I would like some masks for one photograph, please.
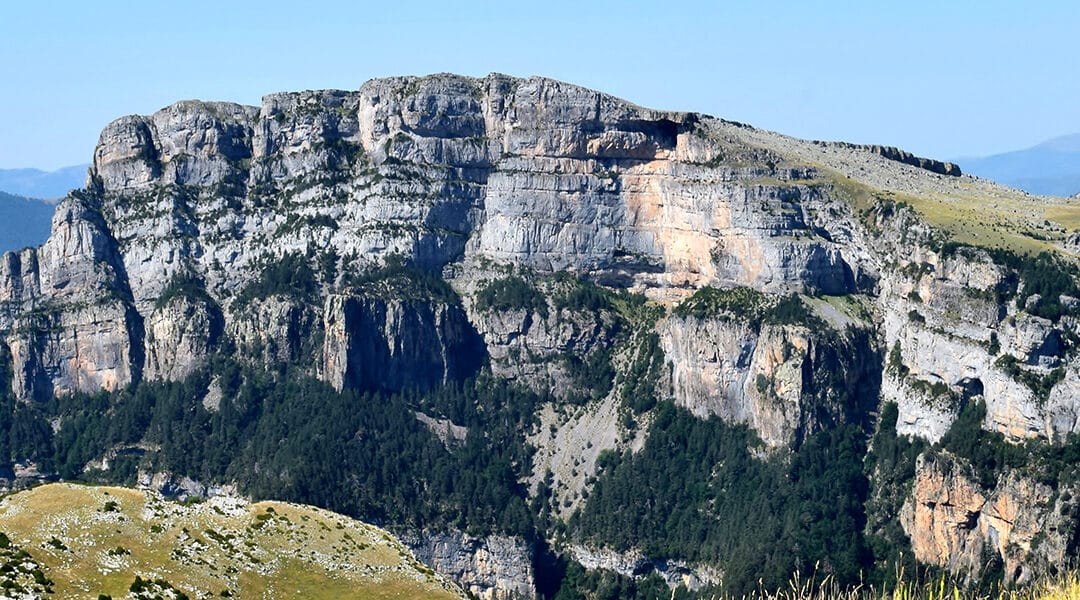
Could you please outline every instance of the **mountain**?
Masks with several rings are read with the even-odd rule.
[[[61,168],[53,171],[44,171],[37,169],[0,169],[0,190],[12,194],[37,198],[54,199],[62,197],[72,190],[82,187],[85,183],[87,169],[90,165],[84,164]]]
[[[15,250],[29,246],[38,246],[44,243],[49,234],[52,215],[55,207],[51,204],[39,200],[17,196],[0,192],[0,252]]]
[[[460,590],[419,563],[400,542],[381,529],[314,507],[274,502],[251,503],[225,496],[194,504],[174,503],[153,492],[115,487],[50,484],[5,497],[0,505],[0,557],[4,562],[0,582],[7,591],[17,585],[37,594],[28,597],[99,598],[205,597],[378,598],[465,598]]]
[[[1080,207],[964,175],[953,165],[884,147],[805,141],[704,115],[642,108],[602,93],[544,78],[430,76],[370,80],[358,90],[269,94],[259,107],[185,100],[151,115],[122,117],[103,130],[86,186],[61,200],[47,243],[0,258],[0,456],[9,488],[52,477],[102,483],[181,482],[200,490],[229,484],[250,497],[313,504],[388,528],[423,561],[479,597],[671,597],[774,589],[823,569],[838,585],[887,584],[895,573],[950,573],[963,585],[1024,584],[1076,559],[1080,546],[1080,363],[1078,359]]]
[[[966,172],[997,181],[1003,184],[1033,193],[1065,197],[1080,193],[1080,133],[1056,138],[1027,149],[978,158],[971,158],[958,160]]]

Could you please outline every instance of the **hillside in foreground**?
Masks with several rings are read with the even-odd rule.
[[[31,597],[51,590],[54,598],[139,598],[144,597],[187,598],[460,598],[458,590],[415,560],[410,552],[386,531],[321,509],[279,502],[248,503],[235,498],[215,497],[203,503],[186,505],[168,501],[156,493],[116,487],[96,487],[68,484],[49,484],[11,495],[0,502],[0,529],[8,538],[0,538],[0,585],[9,595],[21,585]]]

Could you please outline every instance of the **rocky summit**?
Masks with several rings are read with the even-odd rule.
[[[626,597],[661,588],[745,590],[821,566],[850,584],[907,560],[950,572],[969,584],[1025,582],[1075,558],[1080,550],[1080,441],[1080,294],[1077,259],[1080,206],[1075,200],[1033,196],[964,174],[954,165],[886,147],[800,140],[706,115],[645,109],[602,93],[544,78],[521,79],[495,74],[480,79],[443,75],[372,80],[355,90],[269,94],[259,107],[185,100],[151,115],[119,118],[102,131],[84,187],[59,202],[47,243],[0,258],[0,343],[9,487],[56,475],[94,480],[187,483],[189,493],[229,484],[252,496],[309,502],[375,521],[399,534],[419,558],[482,598],[580,593],[618,584]],[[272,431],[280,445],[260,442]]]

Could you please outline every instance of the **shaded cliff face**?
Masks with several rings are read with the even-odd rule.
[[[465,379],[478,371],[484,354],[482,341],[459,306],[427,302],[392,300],[359,296],[336,296],[328,299],[324,316],[325,342],[323,348],[324,377],[336,388],[398,390],[415,387],[431,388],[443,383]]]
[[[473,596],[486,600],[514,597],[529,597],[534,595],[535,587],[531,551],[523,541],[503,536],[491,536],[487,538],[477,538],[464,534],[440,533],[405,540],[419,560],[456,581]]]
[[[356,91],[314,91],[268,95],[259,107],[191,101],[113,122],[102,132],[86,187],[61,201],[46,245],[0,257],[0,341],[8,351],[13,396],[38,407],[51,397],[118,389],[144,381],[177,381],[203,372],[223,354],[280,374],[289,369],[319,377],[337,389],[394,392],[437,389],[477,377],[507,380],[546,395],[538,430],[521,431],[521,442],[537,452],[517,477],[547,518],[565,519],[586,504],[607,452],[638,451],[646,441],[655,403],[671,401],[698,416],[746,426],[766,445],[761,460],[782,461],[811,435],[851,424],[869,431],[883,402],[897,404],[896,433],[938,442],[972,402],[986,405],[982,427],[1010,440],[1063,445],[1080,429],[1080,366],[1076,358],[1080,304],[1075,265],[1075,233],[1062,225],[1077,207],[1051,205],[894,149],[800,141],[703,115],[649,110],[594,91],[544,78],[432,76],[373,80]],[[962,482],[931,470],[927,459],[910,486],[906,528],[920,560],[976,571],[988,547],[1021,572],[1039,562],[978,527],[941,514],[933,494],[971,495],[971,503],[1024,502],[1043,493],[1023,467],[1012,471],[1008,492],[968,494]],[[427,553],[484,596],[501,597],[534,584],[507,576],[510,566],[532,560],[518,541],[425,537]]]

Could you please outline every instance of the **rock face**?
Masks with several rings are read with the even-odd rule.
[[[139,472],[137,479],[137,488],[147,490],[152,490],[165,497],[183,502],[189,499],[206,499],[217,496],[238,497],[237,491],[233,485],[208,485],[187,477],[177,477],[167,473],[151,473]]]
[[[327,300],[324,315],[325,341],[323,347],[323,362],[326,379],[338,389],[380,389],[394,391],[410,388],[428,389],[443,383],[464,379],[477,371],[484,354],[482,340],[472,327],[460,306],[425,302],[354,296],[332,296]]]
[[[726,162],[770,156],[759,149],[709,142],[700,116],[642,109],[597,92],[541,78],[521,80],[495,75],[479,80],[448,75],[371,81],[356,92],[308,92],[268,95],[260,108],[218,103],[182,102],[151,115],[120,118],[103,130],[90,171],[90,186],[60,203],[49,243],[39,250],[4,262],[5,331],[45,327],[14,323],[19,316],[41,313],[37,303],[55,307],[53,327],[76,334],[15,340],[22,398],[121,385],[142,377],[181,376],[217,338],[185,331],[154,310],[169,283],[185,276],[202,282],[211,300],[224,309],[224,328],[264,349],[275,339],[278,359],[288,359],[291,352],[275,333],[262,340],[252,331],[306,319],[259,304],[255,315],[233,315],[236,294],[256,281],[267,262],[291,253],[307,253],[334,271],[380,264],[387,256],[404,256],[420,267],[437,268],[457,260],[507,262],[542,271],[569,270],[664,297],[682,286],[743,284],[765,289],[841,293],[855,290],[854,274],[841,246],[815,233],[805,206],[823,200],[821,187],[786,183],[814,176],[807,170],[729,167]],[[102,309],[90,313],[76,300],[89,297]],[[176,347],[191,357],[164,357],[165,347]],[[94,348],[83,345],[92,330]],[[252,316],[252,326],[235,324]]]
[[[904,528],[911,538],[916,558],[923,562],[944,567],[950,572],[970,576],[986,565],[988,554],[1003,564],[1005,581],[1023,583],[1048,566],[1066,564],[1069,544],[1076,531],[1076,522],[1071,516],[1075,507],[1074,488],[1063,493],[1012,472],[1001,477],[992,490],[980,488],[969,463],[943,452],[919,457],[913,495],[904,506],[901,519]],[[1063,531],[1063,536],[1046,534]]]
[[[868,390],[876,389],[879,364],[875,357],[880,353],[869,335],[838,336],[829,331],[812,331],[804,326],[766,325],[757,331],[745,321],[672,317],[663,324],[660,338],[666,355],[672,364],[672,379],[675,401],[703,419],[714,414],[731,423],[745,423],[755,430],[765,443],[774,448],[794,446],[806,435],[826,426],[844,422],[852,415],[860,412],[859,403]]]
[[[492,536],[478,538],[465,534],[438,533],[403,539],[418,559],[458,582],[471,595],[486,600],[498,600],[521,597],[534,597],[534,587],[531,549],[521,540],[504,536]]]
[[[930,171],[938,174],[959,177],[962,173],[960,167],[953,163],[918,157],[908,152],[891,146],[871,145],[856,145],[840,143],[840,145],[850,148],[868,151],[888,159]]]
[[[542,432],[527,432],[539,452],[528,487],[536,493],[547,469],[554,471],[560,519],[580,505],[601,451],[641,447],[645,426],[632,435],[612,421],[626,418],[621,395],[634,362],[625,325],[643,314],[628,294],[597,308],[568,282],[581,281],[643,295],[657,311],[634,335],[655,335],[665,384],[657,393],[696,414],[748,425],[779,456],[814,432],[850,422],[868,426],[885,401],[898,405],[897,432],[937,442],[952,425],[962,405],[980,398],[988,408],[983,427],[1012,441],[1037,440],[1058,445],[1080,430],[1080,370],[1075,286],[1062,293],[1026,290],[1016,256],[981,249],[998,242],[957,235],[949,226],[1002,204],[1014,212],[1031,198],[960,174],[957,167],[887,147],[805,142],[707,116],[642,108],[601,93],[544,78],[519,79],[495,74],[479,79],[447,75],[378,79],[353,90],[269,94],[258,107],[191,101],[113,122],[101,132],[86,186],[60,201],[45,245],[0,256],[0,345],[15,396],[26,404],[150,380],[178,380],[200,371],[220,352],[272,369],[296,367],[341,389],[384,390],[427,389],[486,373],[589,406],[565,416],[546,404]],[[1023,512],[1053,501],[1030,475],[1014,471],[993,490],[977,490],[961,467],[940,457],[922,462],[908,512],[907,529],[921,558],[957,570],[978,570],[987,548],[999,553],[1009,578],[1020,578],[1057,558],[1065,534],[1053,533],[1036,545],[1031,523],[1062,528],[1050,512]],[[530,591],[529,550],[518,541],[447,533],[418,540],[417,551],[486,598]],[[702,288],[747,288],[772,299],[798,293],[812,307],[813,321],[670,313],[669,309]],[[1076,232],[1054,227],[1026,238],[1070,261],[1079,244]],[[492,282],[512,277],[536,287],[497,302],[481,299]],[[618,384],[600,391],[578,389],[596,365],[610,365]],[[426,422],[452,448],[456,425],[427,416]],[[959,217],[932,221],[974,196],[983,204]],[[221,389],[203,401],[216,409]]]
[[[269,366],[304,360],[310,361],[310,356],[314,350],[318,316],[315,308],[287,294],[273,294],[263,298],[257,299],[235,311],[235,316],[227,322],[226,334],[235,344],[240,355],[256,359]]]
[[[617,317],[608,310],[595,310],[560,306],[550,300],[566,292],[566,285],[554,284],[536,292],[539,299],[535,306],[518,306],[499,308],[471,306],[470,318],[483,339],[493,375],[520,382],[534,389],[548,391],[558,397],[565,397],[578,391],[571,382],[563,359],[570,356],[584,357],[612,346],[618,334]],[[481,286],[492,281],[485,276],[478,279]]]
[[[448,76],[370,81],[357,92],[308,92],[267,96],[261,108],[184,101],[147,117],[124,117],[104,129],[90,171],[90,187],[60,203],[49,243],[22,258],[8,258],[3,286],[9,331],[32,326],[14,320],[42,303],[57,307],[50,326],[74,334],[15,340],[22,397],[120,386],[138,378],[145,367],[151,377],[183,373],[189,360],[160,357],[161,335],[186,336],[154,313],[158,297],[175,277],[197,275],[230,323],[229,298],[258,277],[260,259],[318,248],[333,266],[376,264],[389,254],[406,255],[418,265],[436,267],[465,256],[516,263],[533,269],[590,271],[603,279],[652,288],[731,281],[771,289],[793,288],[838,293],[852,288],[851,273],[835,245],[814,236],[799,207],[812,188],[743,183],[759,174],[694,164],[717,153],[692,134],[697,116],[644,110],[599,93],[544,79],[517,80],[497,75],[480,80]],[[91,312],[79,302],[89,296],[98,306]],[[147,343],[147,319],[157,331]]]
[[[901,409],[898,430],[936,441],[945,432],[960,406],[960,401],[981,395],[988,407],[985,429],[1001,432],[1014,441],[1035,438],[1059,440],[1079,430],[1076,412],[1077,366],[1061,343],[1062,333],[1073,326],[1066,321],[1057,324],[1019,309],[1015,303],[998,303],[992,291],[1010,286],[1005,270],[982,256],[944,258],[924,252],[915,255],[908,267],[884,279],[882,289],[896,307],[884,315],[885,339],[903,373],[893,368],[883,390],[882,398],[897,402]],[[1011,357],[1033,376],[1041,379],[1060,367],[1061,381],[1041,397],[1016,371],[1011,371],[1004,357]]]
[[[682,586],[691,591],[697,591],[708,585],[718,585],[722,580],[721,573],[706,565],[691,565],[681,561],[651,561],[639,555],[624,555],[615,552],[575,545],[570,548],[571,555],[584,567],[595,570],[601,569],[621,574],[628,577],[653,572],[657,573],[672,589]]]
[[[118,256],[115,241],[98,214],[79,197],[73,196],[58,206],[53,222],[53,233],[43,247],[17,255],[6,255],[2,298],[7,298],[3,330],[13,357],[15,375],[13,385],[15,393],[22,398],[46,399],[55,392],[90,391],[119,388],[138,376],[142,368],[142,321],[125,299],[129,292],[122,268],[118,268]]]
[[[220,309],[210,302],[183,296],[177,296],[156,307],[146,322],[146,371],[144,375],[148,379],[181,380],[205,365],[206,361],[222,332],[223,324]]]

